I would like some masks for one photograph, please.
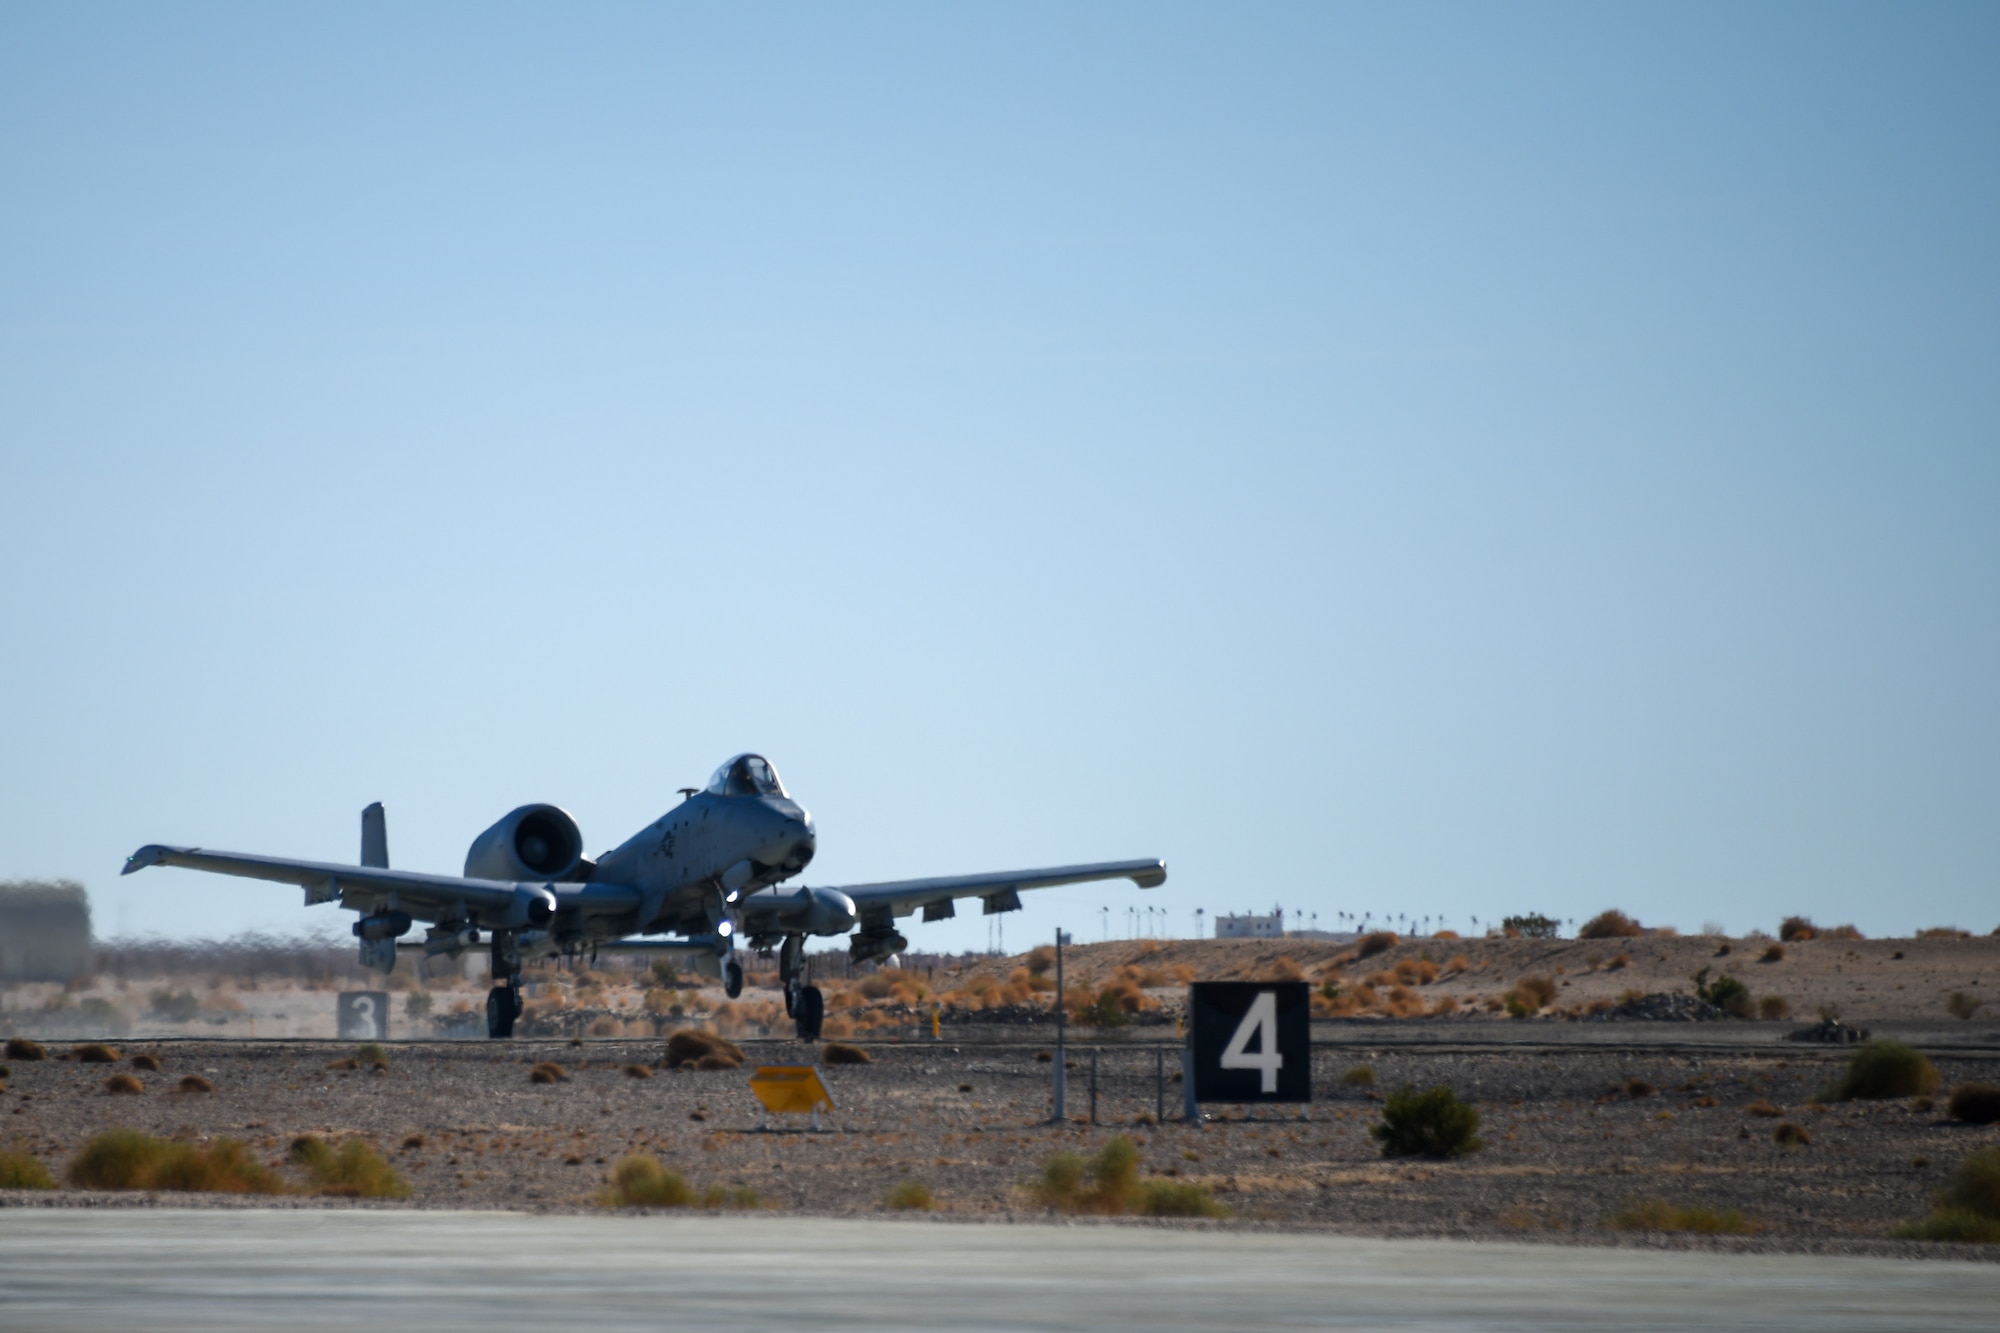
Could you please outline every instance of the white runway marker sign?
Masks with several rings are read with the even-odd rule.
[[[344,992],[337,996],[337,1028],[340,1039],[368,1041],[388,1039],[390,994],[383,992]]]
[[[1189,1005],[1196,1099],[1204,1103],[1306,1103],[1310,1101],[1309,987],[1304,982],[1210,982],[1191,985]]]

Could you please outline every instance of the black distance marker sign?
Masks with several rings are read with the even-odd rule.
[[[1211,982],[1191,984],[1189,1001],[1196,1101],[1206,1103],[1310,1103],[1310,988],[1305,982]]]

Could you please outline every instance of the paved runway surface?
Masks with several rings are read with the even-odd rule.
[[[1863,1258],[1769,1257],[1291,1235],[1208,1234],[1121,1227],[997,1226],[739,1217],[586,1217],[451,1213],[215,1210],[23,1210],[0,1211],[0,1329],[66,1329],[556,1328],[843,1329],[905,1328],[1095,1330],[1362,1328],[1491,1329],[1860,1329],[1990,1330],[2000,1303],[2000,1265]]]

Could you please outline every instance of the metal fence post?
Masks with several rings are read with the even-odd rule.
[[[1184,1086],[1184,1122],[1198,1125],[1201,1119],[1195,1085],[1194,1055],[1191,1046],[1183,1048],[1181,1054]]]
[[[1156,1124],[1164,1124],[1164,1050],[1156,1047],[1155,1053],[1156,1057],[1156,1109],[1155,1118]]]
[[[1098,1122],[1098,1050],[1092,1049],[1089,1082],[1089,1123],[1095,1127]]]
[[[1066,1026],[1063,959],[1063,932],[1059,929],[1056,933],[1056,970],[1057,974],[1056,1005],[1057,1039],[1054,1063],[1052,1123],[1066,1123]]]

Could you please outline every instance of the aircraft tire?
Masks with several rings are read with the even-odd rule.
[[[487,1000],[486,1013],[489,1039],[511,1039],[515,1022],[521,1011],[521,1002],[518,993],[514,988],[503,986],[490,988]]]
[[[824,1003],[821,991],[816,986],[805,986],[799,993],[795,1007],[795,1019],[798,1038],[802,1041],[816,1041],[820,1038],[824,1012]]]
[[[726,996],[733,1001],[740,996],[744,985],[744,973],[741,963],[732,957],[723,964],[723,979]]]

